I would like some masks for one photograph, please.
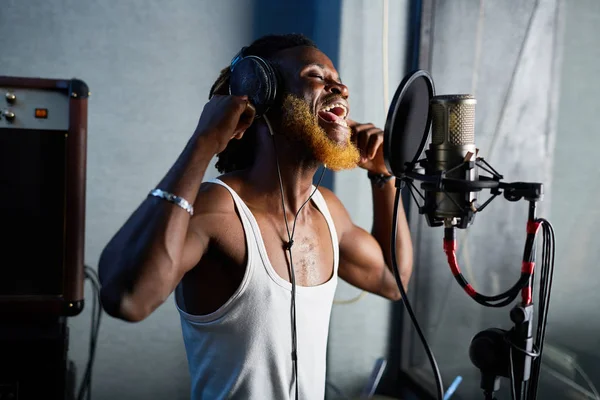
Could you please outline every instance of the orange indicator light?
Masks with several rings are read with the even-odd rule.
[[[35,111],[35,118],[41,118],[45,119],[48,118],[48,110],[44,108],[36,108]]]

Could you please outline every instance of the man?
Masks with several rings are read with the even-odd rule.
[[[263,36],[246,49],[244,54],[263,57],[277,69],[279,77],[278,99],[263,118],[254,119],[254,109],[245,96],[229,96],[229,68],[223,70],[202,113],[197,128],[175,164],[152,193],[133,214],[103,251],[99,264],[103,304],[109,315],[129,321],[142,321],[175,292],[191,374],[193,398],[322,399],[324,395],[327,333],[337,276],[359,288],[395,301],[401,297],[389,265],[392,214],[395,186],[384,165],[382,153],[382,131],[370,124],[359,124],[348,119],[348,88],[343,84],[330,60],[302,35]],[[353,224],[339,199],[328,189],[313,190],[313,177],[321,164],[333,170],[362,167],[373,180],[374,221],[371,235]],[[396,247],[402,282],[406,286],[412,269],[412,246],[406,218],[400,206]],[[217,180],[201,183],[213,156],[218,155],[217,169],[225,173]]]

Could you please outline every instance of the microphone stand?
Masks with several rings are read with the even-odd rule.
[[[498,173],[481,157],[474,161],[466,161],[449,171],[439,171],[434,175],[429,176],[414,172],[414,165],[407,165],[408,171],[397,177],[403,182],[398,185],[399,189],[407,183],[413,198],[419,207],[419,213],[426,214],[428,225],[433,226],[441,226],[448,222],[435,215],[435,204],[425,198],[415,187],[413,180],[422,181],[421,187],[428,192],[443,192],[457,207],[461,208],[447,192],[456,193],[479,191],[483,189],[490,189],[492,197],[476,209],[474,208],[463,209],[465,217],[455,225],[445,226],[444,248],[448,256],[449,263],[456,280],[475,301],[487,307],[503,307],[511,303],[521,293],[521,302],[511,309],[510,318],[513,323],[512,329],[508,331],[496,328],[487,329],[478,333],[472,340],[469,351],[470,360],[481,372],[481,386],[485,400],[496,400],[493,394],[499,390],[501,377],[510,378],[512,396],[514,400],[535,400],[540,367],[551,281],[551,272],[547,288],[540,288],[545,300],[539,305],[544,307],[538,322],[537,348],[534,348],[533,327],[534,308],[532,300],[533,294],[535,255],[535,238],[541,224],[545,223],[552,238],[552,250],[554,238],[553,231],[547,220],[536,219],[536,203],[542,199],[542,184],[521,182],[509,183],[501,182],[502,176]],[[456,243],[454,239],[455,227],[466,228],[472,220],[475,213],[481,211],[496,197],[501,194],[509,201],[514,202],[524,199],[529,201],[529,207],[527,227],[527,239],[523,256],[521,279],[510,289],[502,294],[494,296],[485,296],[477,293],[461,274],[455,256]],[[449,178],[447,174],[461,168],[472,169],[476,165],[490,173],[492,177],[481,177],[476,181],[471,181]],[[419,206],[412,188],[425,200],[425,206]],[[544,262],[553,263],[553,256],[544,255]],[[416,162],[422,165],[427,163],[427,159]],[[545,284],[541,278],[540,285]]]
[[[540,354],[533,350],[533,322],[534,310],[532,301],[533,291],[533,273],[521,291],[522,301],[511,309],[510,318],[514,325],[509,332],[497,328],[493,328],[480,332],[473,338],[469,351],[471,362],[481,370],[481,386],[486,400],[495,400],[494,393],[500,389],[500,377],[510,378],[512,395],[514,400],[533,400],[537,391],[537,380],[535,383],[536,387],[529,390],[528,386],[531,375],[532,363]],[[536,202],[541,199],[541,184],[533,183],[507,184],[505,194],[506,199],[513,202],[525,197],[529,202],[528,229],[528,239],[524,250],[523,261],[524,268],[529,265],[532,270],[535,262],[535,235],[539,226],[536,222]],[[531,392],[534,397],[529,396]]]

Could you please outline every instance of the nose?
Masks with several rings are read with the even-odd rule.
[[[345,98],[349,98],[349,91],[347,86],[341,83],[333,81],[330,81],[325,89],[329,92],[335,94],[340,95]]]

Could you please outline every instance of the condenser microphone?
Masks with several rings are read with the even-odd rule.
[[[419,214],[424,214],[429,226],[444,226],[444,248],[454,277],[465,291],[478,303],[491,307],[500,307],[510,304],[520,293],[524,301],[510,313],[515,326],[508,336],[499,336],[503,343],[502,352],[523,349],[516,363],[518,368],[512,383],[521,388],[528,379],[532,363],[531,380],[533,391],[526,390],[525,398],[535,398],[539,373],[540,352],[530,350],[543,347],[545,320],[540,319],[536,344],[532,345],[531,318],[521,318],[532,305],[532,297],[535,236],[541,222],[551,232],[547,220],[535,218],[536,203],[543,198],[543,184],[533,182],[502,182],[503,177],[487,162],[477,154],[474,131],[476,99],[470,95],[451,95],[435,96],[433,81],[427,71],[418,70],[403,78],[392,100],[384,129],[383,157],[388,171],[395,176],[396,191],[392,221],[390,255],[393,273],[405,307],[423,344],[434,374],[438,399],[445,399],[442,379],[436,360],[417,321],[401,281],[396,252],[398,211],[401,206],[402,188],[408,188],[418,208]],[[499,295],[487,296],[478,293],[461,274],[456,258],[455,228],[466,228],[473,222],[475,213],[481,212],[490,202],[501,194],[509,201],[514,202],[524,199],[529,201],[528,233],[520,279],[511,289]],[[495,357],[499,360],[485,371],[477,364],[482,371],[482,386],[488,399],[497,389],[497,379],[510,364],[502,354]],[[553,245],[544,248],[544,253],[552,255],[544,258],[546,276],[553,266]],[[491,196],[481,205],[476,205],[476,195],[484,189],[489,189]],[[553,241],[554,233],[545,233],[545,240]],[[429,139],[431,129],[431,139],[423,159],[422,154]],[[424,205],[420,205],[415,193],[421,196]],[[417,181],[424,194],[418,191]],[[519,342],[513,342],[513,337],[517,337]],[[514,366],[511,353],[510,365]],[[545,290],[551,292],[547,284]]]
[[[473,223],[474,215],[484,209],[501,192],[508,201],[516,201],[524,197],[539,199],[542,194],[541,184],[515,183],[501,182],[502,176],[482,158],[478,156],[475,141],[475,111],[476,99],[470,94],[435,95],[433,80],[427,71],[418,70],[405,77],[400,84],[391,102],[384,131],[384,161],[389,172],[396,177],[396,187],[408,187],[418,207],[419,213],[425,215],[428,225],[433,227],[442,226],[465,229]],[[488,188],[492,196],[481,205],[476,205],[477,193]],[[415,194],[419,194],[424,202],[421,206]],[[492,176],[480,175],[479,170],[486,172]],[[423,195],[417,190],[419,184]]]
[[[476,191],[471,191],[465,188],[469,181],[473,182],[478,180],[478,169],[476,164],[477,150],[474,137],[476,99],[472,95],[464,94],[433,96],[430,102],[430,112],[432,117],[431,128],[431,143],[426,151],[425,174],[429,176],[438,177],[447,181],[457,180],[465,184],[454,188],[450,185],[435,185],[428,183],[423,185],[425,201],[424,208],[426,217],[429,225],[466,228],[473,222],[475,211]]]

